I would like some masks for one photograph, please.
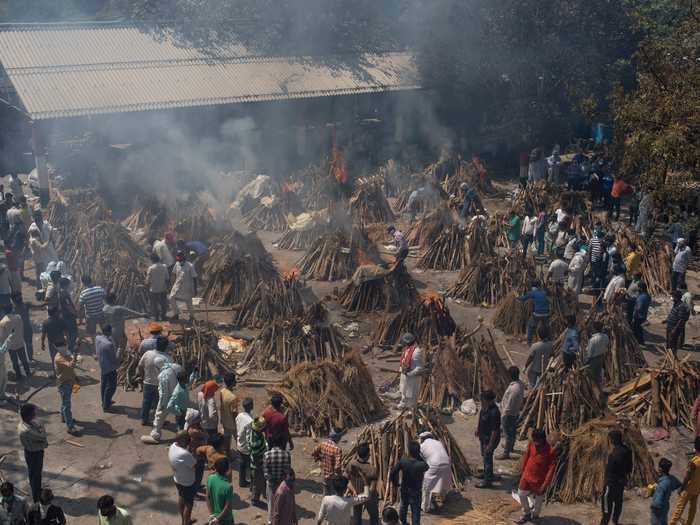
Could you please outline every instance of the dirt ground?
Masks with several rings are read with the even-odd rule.
[[[30,298],[34,325],[35,375],[27,382],[17,385],[11,380],[7,392],[23,401],[29,399],[40,407],[40,417],[47,427],[50,445],[46,452],[43,483],[52,489],[69,517],[69,523],[79,525],[95,523],[96,501],[101,494],[112,494],[119,505],[128,508],[137,523],[178,524],[176,496],[167,459],[167,445],[143,445],[139,438],[149,430],[141,426],[139,416],[141,393],[119,389],[115,398],[119,413],[103,414],[99,403],[99,370],[92,352],[86,352],[78,370],[82,387],[73,400],[73,414],[83,431],[79,437],[68,436],[59,416],[59,396],[49,376],[48,354],[40,351],[39,326],[44,314],[33,299],[33,289],[28,286],[24,297]],[[422,517],[426,524],[469,523],[490,524],[505,523],[518,516],[518,507],[510,496],[517,466],[515,461],[496,461],[496,469],[503,479],[493,490],[478,490],[470,480],[462,492],[451,495],[442,515]],[[319,507],[322,487],[317,467],[309,458],[316,441],[310,438],[296,437],[292,461],[298,477],[297,504],[301,523],[311,523]],[[12,481],[21,491],[28,492],[24,462],[16,431],[18,420],[15,405],[0,406],[0,476]],[[552,504],[545,507],[540,524],[597,524],[600,513],[595,504],[562,505]],[[478,445],[473,436],[476,419],[457,413],[445,418],[474,470],[481,466]],[[681,478],[687,459],[685,453],[690,447],[690,436],[673,432],[670,437],[652,444],[652,451],[674,460],[673,473]],[[238,392],[241,397],[250,396],[255,400],[255,414],[266,406],[265,380],[275,379],[273,374],[249,374],[243,377]],[[360,322],[360,337],[348,340],[354,348],[363,348],[377,316],[347,316],[335,302],[328,304],[335,321],[344,326],[353,321]],[[422,272],[414,270],[415,260],[409,260],[408,264],[420,288],[442,291],[456,278],[456,272]],[[265,523],[265,512],[250,506],[247,489],[239,490],[236,483],[235,520],[242,524]],[[488,327],[491,310],[449,302],[450,309],[459,326],[471,329],[482,316]],[[647,522],[649,501],[628,490],[622,522],[626,524]],[[282,270],[292,269],[302,253],[278,250],[271,245],[278,235],[260,232],[260,236]],[[391,375],[377,370],[377,366],[396,367],[395,356],[377,352],[364,355],[378,386],[390,379]],[[494,332],[498,348],[507,347],[516,364],[523,366],[527,355],[525,342]],[[652,363],[659,352],[654,345],[662,341],[663,327],[656,318],[651,324],[647,358]],[[344,283],[308,282],[314,293],[320,299],[329,297],[335,288],[342,289]],[[697,319],[692,318],[687,329],[688,346],[696,347],[699,334]],[[198,501],[193,515],[203,524],[207,518],[206,502]],[[358,429],[352,429],[341,442],[342,449],[349,450]],[[505,201],[486,202],[488,209],[503,208]],[[164,435],[167,440],[173,436],[174,424],[170,423]],[[694,274],[690,279],[691,290],[697,290],[698,278]],[[660,303],[655,310],[660,318],[668,308]],[[218,314],[220,321],[227,322],[226,314]],[[34,274],[28,263],[27,275]]]

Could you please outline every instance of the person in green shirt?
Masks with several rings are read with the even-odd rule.
[[[208,477],[207,484],[207,503],[210,515],[209,523],[217,523],[223,525],[233,525],[234,523],[232,508],[233,492],[230,480],[226,477],[230,469],[229,459],[225,458],[220,458],[215,465],[215,472]]]
[[[513,210],[510,217],[509,222],[509,227],[507,235],[508,239],[513,245],[519,241],[521,234],[521,219],[515,210]]]
[[[117,507],[112,496],[104,495],[99,498],[97,502],[99,525],[134,525],[129,514],[125,509]]]

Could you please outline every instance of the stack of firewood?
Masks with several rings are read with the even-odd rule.
[[[535,273],[533,265],[517,256],[512,257],[481,257],[475,260],[461,272],[457,280],[447,291],[447,295],[455,299],[463,300],[475,305],[486,304],[495,304],[502,300],[512,290],[525,288],[534,279]]]
[[[331,429],[343,429],[367,424],[384,414],[384,407],[375,390],[371,374],[356,351],[345,355],[341,360],[323,360],[319,362],[305,362],[290,368],[280,383],[268,388],[268,392],[281,394],[289,410],[291,427],[298,431],[315,437],[326,436]]]
[[[565,434],[558,445],[559,451],[554,478],[547,491],[547,498],[567,504],[588,501],[597,501],[605,491],[606,468],[612,448],[608,435],[611,430],[618,430],[622,432],[623,442],[631,451],[633,469],[626,486],[639,488],[646,487],[657,480],[653,457],[638,426],[632,421],[622,418],[617,419],[611,416],[589,421],[580,427]]]
[[[452,214],[446,207],[441,206],[422,216],[409,227],[405,234],[405,237],[410,246],[417,246],[422,250],[428,248],[438,235],[450,225],[453,223]]]
[[[350,199],[350,211],[354,221],[358,224],[362,226],[374,223],[391,223],[395,218],[394,214],[380,186],[376,184],[361,186]]]
[[[327,234],[316,240],[304,256],[298,261],[297,265],[301,273],[305,278],[324,281],[329,281],[346,279],[352,276],[358,266],[365,264],[375,264],[379,259],[376,249],[369,242],[364,232],[354,227],[351,232],[340,230]]]
[[[415,335],[419,343],[427,346],[439,344],[440,334],[447,334],[451,329],[454,333],[455,324],[450,314],[449,309],[442,298],[434,294],[424,294],[421,299],[411,306],[402,309],[395,314],[389,315],[381,319],[374,333],[373,341],[376,346],[391,347],[398,342],[402,334],[409,332]]]
[[[467,232],[457,224],[450,224],[442,230],[426,250],[420,258],[418,262],[418,267],[422,269],[444,270],[451,271],[459,270],[465,267],[468,261],[467,248]]]
[[[329,232],[329,226],[324,223],[316,223],[311,228],[303,230],[289,229],[273,244],[278,248],[288,250],[300,251],[309,249],[317,239],[321,238]]]
[[[320,302],[311,306],[303,315],[289,318],[281,318],[270,320],[251,344],[243,359],[243,364],[263,369],[289,370],[293,366],[305,362],[313,362],[323,359],[339,359],[348,349],[344,339],[337,327],[329,322],[326,309]]]
[[[369,267],[365,266],[358,268],[340,297],[340,301],[344,308],[351,312],[365,312],[385,310],[392,310],[414,303],[418,295],[414,281],[404,264],[398,264],[386,270],[373,266]],[[364,276],[367,269],[375,271],[370,275]]]
[[[236,325],[252,328],[261,328],[271,320],[283,317],[290,317],[302,315],[303,311],[303,300],[301,294],[302,285],[294,272],[283,276],[282,278],[269,281],[261,281],[247,299],[242,304],[236,319]]]
[[[493,320],[494,326],[509,335],[524,335],[527,330],[527,322],[532,312],[532,306],[531,301],[518,301],[516,297],[525,293],[525,286],[518,288],[523,293],[511,292],[498,303]],[[549,295],[550,305],[550,315],[548,324],[551,334],[555,336],[560,333],[566,328],[568,315],[576,315],[578,308],[578,302],[575,294],[569,290],[559,287],[552,287]]]
[[[238,305],[247,299],[261,281],[267,282],[279,279],[279,275],[274,265],[272,257],[265,249],[258,237],[253,233],[246,235],[234,231],[215,243],[210,250],[210,256],[204,264],[204,276],[207,283],[202,296],[207,303],[217,305]]]
[[[628,227],[622,227],[615,230],[615,243],[623,258],[631,251],[631,244],[636,244],[636,252],[641,255],[641,264],[640,271],[643,280],[647,285],[649,293],[653,295],[669,294],[671,290],[672,261],[674,256],[672,246],[665,238],[655,237],[648,242]]]
[[[288,222],[287,218],[289,214],[297,215],[303,212],[303,206],[298,196],[293,192],[287,191],[275,196],[262,199],[260,203],[251,209],[244,215],[243,220],[246,225],[253,230],[259,230],[277,232],[285,232],[288,228]]]
[[[667,350],[663,360],[655,366],[642,369],[638,376],[623,385],[609,397],[610,408],[618,414],[627,416],[651,427],[662,427],[666,428],[682,426],[695,431],[695,419],[692,413],[693,404],[700,391],[700,368],[697,363],[686,358],[680,359]]]
[[[398,493],[398,486],[392,483],[389,478],[391,469],[404,457],[408,456],[408,445],[412,440],[416,440],[421,432],[430,431],[436,439],[442,442],[450,458],[454,486],[460,491],[472,471],[456,441],[437,413],[428,409],[418,409],[411,412],[404,412],[381,424],[367,426],[357,438],[357,443],[368,443],[370,448],[370,463],[376,467],[378,472],[377,491],[386,503],[392,503],[397,501]],[[344,467],[355,458],[357,444],[344,457]]]

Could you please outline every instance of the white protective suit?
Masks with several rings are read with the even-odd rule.
[[[193,306],[192,302],[194,295],[194,280],[198,277],[194,266],[189,262],[185,261],[183,262],[177,262],[174,267],[173,272],[175,276],[175,281],[172,287],[169,297],[171,307],[175,316],[179,315],[179,310],[177,304],[178,301],[184,302],[187,306],[191,320],[193,317]]]
[[[408,351],[411,347],[415,347],[413,351],[409,362],[406,363],[406,370],[401,373],[399,390],[400,388],[401,400],[398,406],[401,409],[405,408],[414,409],[417,404],[417,400],[421,385],[421,377],[423,373],[425,365],[425,357],[422,349],[413,343],[402,350],[402,365],[404,360],[404,356],[408,357]]]
[[[451,482],[452,478],[450,458],[443,444],[431,436],[423,440],[420,447],[421,454],[429,467],[428,471],[425,473],[422,490],[422,502],[421,507],[424,512],[427,512],[430,506],[431,496],[432,493],[443,495],[451,488]]]
[[[158,377],[158,383],[159,398],[154,417],[153,428],[150,435],[154,440],[159,441],[161,437],[161,432],[167,416],[167,407],[173,392],[178,383],[177,376],[182,370],[181,366],[166,360],[158,356],[154,362],[158,366],[158,360],[163,360]]]
[[[585,269],[587,264],[585,252],[578,251],[574,256],[569,264],[569,268],[567,288],[575,292],[577,295],[581,293]]]

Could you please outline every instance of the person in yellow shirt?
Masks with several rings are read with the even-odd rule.
[[[697,508],[698,497],[700,494],[700,436],[695,438],[695,454],[689,463],[687,472],[679,491],[680,495],[677,502],[672,516],[668,525],[675,525],[681,521],[681,518],[686,506],[688,506],[688,515],[685,523],[689,525],[693,525]]]
[[[225,388],[218,390],[220,409],[220,419],[223,429],[224,448],[228,457],[230,457],[231,445],[232,436],[236,436],[236,425],[235,421],[237,416],[238,410],[239,399],[233,390],[236,385],[236,377],[234,372],[229,372],[224,375],[224,380]]]
[[[637,252],[637,248],[635,244],[631,242],[630,247],[630,251],[626,257],[625,256],[624,262],[627,274],[627,278],[631,280],[633,276],[639,272],[641,265],[641,256]]]
[[[54,365],[56,380],[56,384],[61,400],[61,415],[67,427],[68,434],[77,434],[77,429],[72,414],[71,403],[71,399],[73,392],[73,385],[79,384],[77,378],[74,368],[74,362],[72,357],[65,344],[56,343],[56,349],[57,353],[54,359]]]

